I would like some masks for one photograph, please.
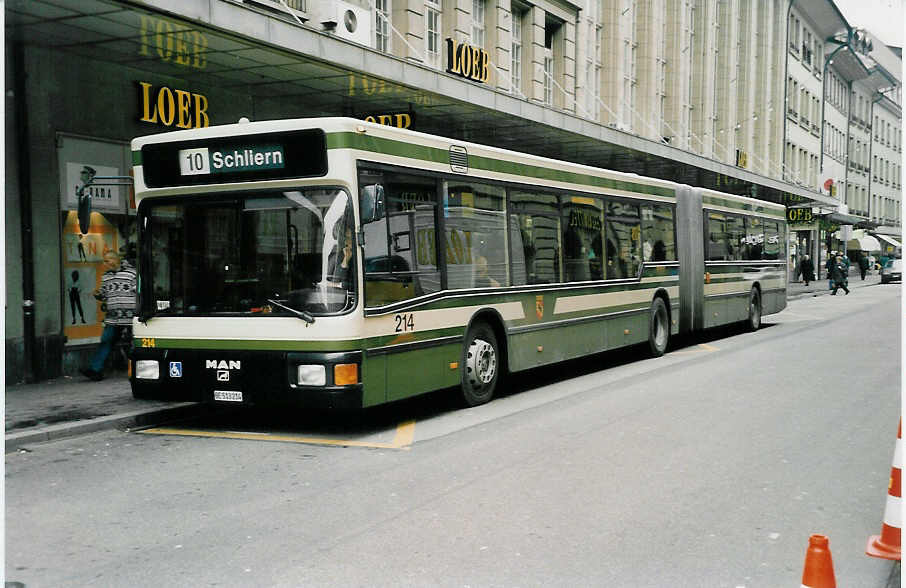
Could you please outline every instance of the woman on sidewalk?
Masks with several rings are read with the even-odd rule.
[[[800,272],[803,280],[806,286],[808,286],[810,281],[812,281],[815,279],[814,274],[814,265],[807,254],[803,256],[803,258],[800,264]]]

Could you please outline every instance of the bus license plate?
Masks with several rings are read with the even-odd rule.
[[[240,391],[232,391],[214,390],[214,400],[218,401],[237,402],[243,402],[243,393]]]

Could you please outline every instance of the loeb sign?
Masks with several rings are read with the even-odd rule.
[[[446,38],[447,50],[447,66],[446,71],[468,79],[483,83],[487,82],[489,77],[489,54],[481,48],[466,44],[459,43],[451,38]]]

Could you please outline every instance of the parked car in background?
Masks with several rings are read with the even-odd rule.
[[[881,282],[885,284],[894,281],[901,282],[902,266],[902,259],[893,259],[888,261],[881,271]]]

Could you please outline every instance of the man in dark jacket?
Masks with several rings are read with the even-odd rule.
[[[864,281],[866,276],[866,273],[869,267],[869,261],[867,255],[861,255],[859,262],[859,267],[861,276],[861,280]]]
[[[843,261],[842,257],[837,257],[836,261],[831,274],[834,284],[832,295],[836,295],[839,288],[843,288],[847,296],[850,292],[847,286],[848,276],[848,267]]]

